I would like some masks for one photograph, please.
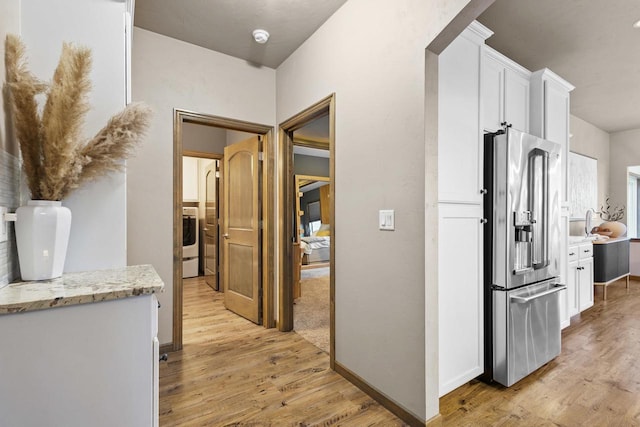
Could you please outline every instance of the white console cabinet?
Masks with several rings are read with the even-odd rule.
[[[13,283],[0,290],[0,412],[0,426],[40,427],[45,426],[87,427],[123,427],[158,426],[158,357],[157,325],[158,303],[154,293],[162,289],[162,282],[150,266],[136,266],[118,270],[113,274],[98,272],[99,282],[68,282],[69,278],[88,277],[85,273],[70,273],[54,281]],[[30,298],[46,294],[45,298]]]

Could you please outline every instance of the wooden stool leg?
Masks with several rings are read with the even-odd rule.
[[[607,287],[606,283],[603,287],[603,300],[606,300],[607,296]]]
[[[630,278],[630,277],[628,274],[626,277],[626,287],[627,291],[629,290]]]

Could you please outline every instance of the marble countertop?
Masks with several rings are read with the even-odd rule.
[[[163,290],[164,284],[153,267],[149,265],[137,265],[114,269],[71,273],[65,273],[61,278],[44,281],[35,281],[11,283],[0,290],[0,315],[53,308],[58,307],[112,300],[147,294],[157,293]]]

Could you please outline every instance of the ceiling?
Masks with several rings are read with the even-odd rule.
[[[532,71],[547,67],[577,87],[571,94],[571,113],[576,116],[608,132],[640,128],[640,29],[634,29],[631,25],[640,18],[640,0],[497,0],[477,20],[496,33],[487,40],[487,44]]]
[[[608,132],[640,128],[640,29],[632,29],[633,22],[640,18],[640,0],[497,0],[477,19],[496,33],[486,41],[492,47],[532,71],[547,67],[577,87],[571,94],[571,113]],[[135,26],[243,59],[255,65],[276,68],[340,7],[347,1],[345,0],[135,0]],[[254,28],[264,28],[272,34],[269,42],[263,45],[257,44],[251,34]]]
[[[141,28],[239,58],[243,59],[255,65],[276,68],[330,17],[347,0],[135,0],[134,25]],[[257,28],[266,29],[270,34],[270,40],[265,44],[258,44],[253,40],[252,31]]]

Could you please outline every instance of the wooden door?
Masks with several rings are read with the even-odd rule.
[[[261,323],[261,285],[260,274],[261,264],[260,235],[260,165],[259,154],[261,141],[259,136],[225,147],[223,165],[223,191],[224,195],[223,212],[223,264],[224,302],[226,308],[256,323]]]
[[[219,264],[218,247],[218,176],[218,160],[214,160],[205,170],[205,212],[204,235],[204,271],[206,283],[215,290],[220,290],[218,264]]]

